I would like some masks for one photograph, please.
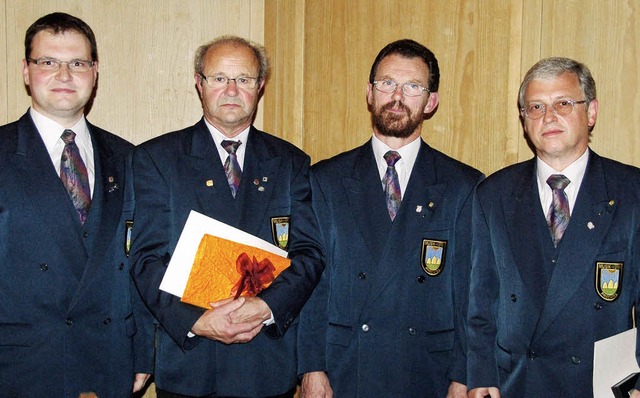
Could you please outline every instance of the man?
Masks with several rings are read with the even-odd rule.
[[[362,146],[315,165],[312,170],[313,200],[326,250],[326,269],[321,281],[301,316],[298,354],[303,397],[321,397],[334,395],[340,397],[445,397],[449,388],[450,396],[466,396],[463,322],[466,306],[468,269],[470,265],[470,231],[471,191],[482,177],[481,173],[431,148],[420,138],[424,119],[435,111],[438,104],[439,67],[434,54],[424,46],[412,40],[400,40],[389,44],[381,50],[371,68],[367,93],[367,102],[372,115],[373,137]]]
[[[224,36],[199,48],[195,57],[195,83],[202,102],[205,117],[192,127],[158,137],[140,145],[133,156],[137,207],[133,248],[134,278],[143,297],[159,322],[155,380],[159,397],[288,397],[293,396],[296,386],[295,346],[297,322],[293,322],[319,279],[323,269],[321,248],[315,239],[318,234],[311,203],[308,174],[310,159],[306,154],[287,142],[256,129],[252,123],[268,72],[268,60],[263,47],[239,37]],[[274,233],[275,223],[288,225],[288,253],[292,263],[271,285],[256,297],[246,297],[214,303],[209,311],[183,303],[178,298],[158,289],[186,220],[191,209],[273,243],[279,243]]]
[[[125,250],[126,230],[133,213],[132,184],[129,165],[133,145],[91,124],[85,119],[84,112],[93,92],[98,74],[98,55],[94,33],[85,22],[69,14],[53,13],[40,18],[27,29],[25,40],[25,58],[22,64],[23,78],[31,96],[31,108],[18,121],[0,127],[0,313],[0,390],[2,396],[57,397],[77,397],[84,392],[93,392],[102,397],[125,397],[142,388],[151,370],[153,353],[152,322],[145,330],[144,307],[130,278]]]
[[[486,179],[478,188],[474,198],[473,229],[474,237],[469,310],[469,326],[468,380],[471,397],[593,397],[592,385],[594,342],[627,330],[633,326],[633,307],[639,303],[638,267],[640,212],[640,174],[638,169],[599,156],[589,148],[590,135],[599,114],[595,83],[586,65],[567,58],[547,58],[537,63],[526,74],[520,88],[519,103],[524,130],[536,156],[531,160],[507,167]]]

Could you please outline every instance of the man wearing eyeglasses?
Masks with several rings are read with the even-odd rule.
[[[548,58],[538,62],[527,72],[521,85],[518,103],[525,134],[536,155],[533,159],[506,168],[490,176],[479,185],[474,196],[473,227],[473,253],[468,324],[469,329],[468,378],[470,397],[594,397],[593,378],[594,342],[625,331],[632,327],[634,309],[640,303],[638,274],[640,213],[640,170],[599,156],[589,148],[590,136],[598,115],[595,82],[588,68],[583,64],[567,58]],[[640,392],[634,390],[633,397],[640,397]]]
[[[31,108],[18,121],[0,127],[0,298],[0,395],[8,397],[77,397],[84,392],[92,392],[101,397],[126,397],[143,387],[153,367],[153,324],[131,280],[126,252],[127,221],[133,217],[133,191],[130,163],[133,146],[124,140],[89,123],[85,118],[86,106],[93,94],[98,73],[98,53],[94,33],[84,21],[65,13],[53,13],[36,20],[26,32],[22,74],[31,98]]]
[[[254,115],[267,78],[269,65],[264,47],[239,37],[225,36],[200,47],[195,56],[195,83],[202,102],[204,117],[193,126],[158,137],[140,145],[134,155],[136,214],[132,255],[135,263],[134,278],[143,297],[159,322],[155,380],[159,398],[194,397],[293,397],[297,380],[295,350],[298,313],[316,285],[324,268],[315,217],[311,205],[311,194],[308,174],[310,158],[290,143],[252,127]],[[158,289],[188,215],[192,209],[286,249],[291,263],[269,286],[255,297],[243,297],[216,302],[207,310],[181,302],[179,298]],[[289,239],[279,239],[275,231],[284,225]]]
[[[298,351],[303,397],[466,397],[466,369],[464,331],[471,237],[470,232],[471,192],[482,176],[480,172],[433,149],[420,138],[424,120],[433,114],[438,105],[439,67],[434,54],[420,43],[404,39],[389,44],[380,51],[371,68],[366,97],[372,120],[373,136],[364,145],[312,166],[313,201],[326,251],[326,268],[322,279],[301,315]]]

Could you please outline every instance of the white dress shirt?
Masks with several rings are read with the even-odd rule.
[[[585,174],[589,156],[589,150],[587,150],[579,158],[563,170],[558,171],[554,169],[539,158],[536,158],[537,168],[537,184],[542,207],[545,215],[548,220],[548,213],[550,209],[553,198],[552,190],[546,181],[552,174],[561,174],[567,177],[570,181],[569,185],[564,189],[569,203],[570,213],[572,213],[578,194],[581,183]]]
[[[43,141],[58,175],[60,175],[60,164],[62,154],[65,144],[61,137],[66,128],[38,112],[30,107],[30,115]],[[91,138],[84,114],[77,123],[70,128],[76,134],[75,141],[79,149],[80,155],[87,169],[91,195],[93,195],[95,182],[95,174],[94,153]]]
[[[422,141],[417,137],[414,141],[394,151],[399,153],[401,157],[395,164],[395,168],[398,175],[401,192],[401,196],[403,198],[411,175],[412,170],[419,152]],[[384,154],[389,151],[394,149],[390,148],[374,135],[372,136],[372,146],[380,177],[382,189],[384,190],[384,186],[382,183],[384,177],[388,166],[384,158]]]

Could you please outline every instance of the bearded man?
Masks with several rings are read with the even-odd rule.
[[[383,396],[422,397],[466,397],[465,328],[470,260],[471,193],[483,176],[480,172],[431,148],[420,138],[424,119],[434,113],[438,104],[439,67],[434,54],[420,43],[405,39],[388,44],[378,55],[371,68],[366,98],[372,116],[373,137],[364,145],[314,165],[311,174],[313,203],[319,222],[326,257],[323,277],[302,312],[299,326],[298,359],[303,397],[360,397]]]

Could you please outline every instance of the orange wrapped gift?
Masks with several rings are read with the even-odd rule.
[[[274,279],[285,269],[290,265],[290,260],[264,250],[207,234],[204,234],[200,242],[181,301],[207,309],[211,308],[209,303],[230,297],[253,296],[269,286]]]

